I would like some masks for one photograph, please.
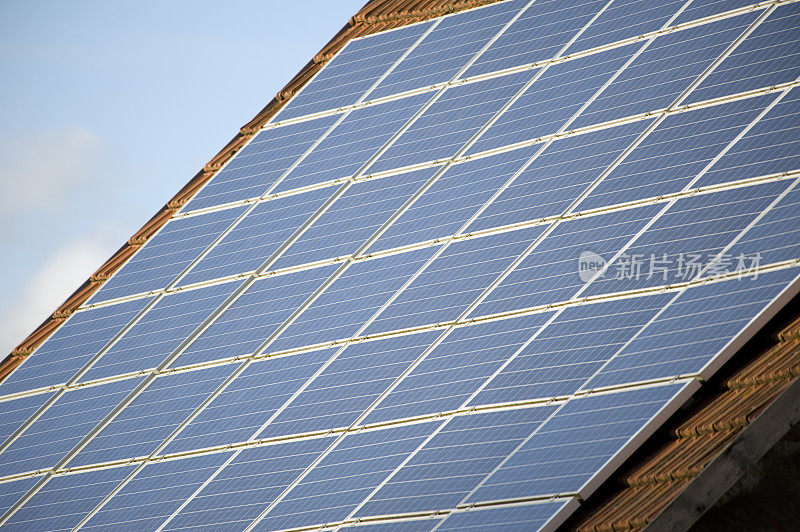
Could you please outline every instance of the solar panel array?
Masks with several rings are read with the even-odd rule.
[[[509,0],[351,41],[184,207],[0,386],[0,521],[6,529],[182,529],[192,527],[257,530],[312,529],[446,530],[555,527],[797,290],[800,268],[800,55],[800,3],[693,0]]]

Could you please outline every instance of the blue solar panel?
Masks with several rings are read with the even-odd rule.
[[[367,251],[374,252],[433,239],[446,237],[456,233],[482,205],[486,203],[499,188],[517,172],[533,153],[533,147],[503,153],[496,156],[477,159],[450,166],[387,230]]]
[[[7,401],[0,402],[0,445],[10,436],[40,408],[54,394],[50,393],[29,396]]]
[[[554,411],[555,407],[540,407],[487,413],[456,417],[437,434],[375,494],[365,504],[355,515],[356,517],[436,510],[453,508],[463,501],[478,484],[488,475]]]
[[[164,529],[175,530],[202,527],[227,528],[244,528],[251,522],[293,482],[332,442],[333,438],[322,438],[312,440],[257,447],[244,450],[191,500]]]
[[[296,308],[318,289],[335,270],[334,265],[277,276],[268,277],[257,281],[205,330],[176,360],[171,366],[175,367],[199,363],[227,357],[251,354],[292,315]]]
[[[784,6],[780,6],[762,22],[744,42],[727,58],[714,71],[691,95],[689,101],[700,101],[792,81],[800,75],[800,58],[797,51],[800,46],[800,7],[796,3]]]
[[[577,206],[578,210],[589,209],[673,193],[682,190],[732,141],[744,130],[772,100],[775,96],[762,96],[754,98],[669,116],[603,180],[597,188]]]
[[[710,363],[727,344],[756,316],[798,276],[797,268],[760,274],[756,280],[751,277],[710,284],[688,290],[682,293],[632,342],[628,345],[596,376],[584,386],[589,388],[699,372]]]
[[[611,263],[604,278],[596,280],[582,295],[591,295],[670,284],[691,280],[699,274],[699,269],[707,264],[760,214],[789,184],[784,181],[723,191],[711,194],[685,198],[674,204],[615,261]],[[719,271],[715,273],[731,273],[736,265],[731,265],[728,272]]]
[[[607,463],[624,448],[635,435],[644,429],[661,410],[684,388],[685,384],[672,384],[663,386],[588,397],[571,400],[549,420],[469,497],[467,502],[502,500],[537,495],[563,494],[580,491],[583,486],[602,470]]]
[[[28,477],[18,480],[0,484],[0,518],[24,495],[42,478],[40,477]]]
[[[673,21],[672,25],[681,24],[691,21],[718,14],[745,6],[753,5],[755,3],[751,0],[694,0],[687,8],[682,11],[678,18]]]
[[[457,319],[467,308],[544,230],[544,225],[516,231],[505,232],[484,237],[454,242],[381,313],[377,319],[365,330],[367,334],[448,321]]]
[[[183,210],[188,211],[261,196],[265,193],[286,170],[323,135],[338,118],[336,115],[260,131],[253,140],[243,148],[214,176],[212,180],[195,195]]]
[[[0,383],[0,396],[43,387],[65,383],[94,355],[120,331],[151,299],[147,298],[138,300],[76,313],[63,325],[57,329],[37,351],[26,359],[23,364]]]
[[[233,282],[169,295],[163,298],[80,378],[83,382],[131,372],[156,368],[224,301],[240,283]]]
[[[424,248],[405,253],[354,263],[331,285],[270,345],[271,352],[350,337],[398,290],[405,284],[408,280],[435,252],[437,248]]]
[[[352,186],[286,250],[273,266],[276,269],[352,254],[377,230],[437,171],[436,167],[380,179],[370,179]]]
[[[685,4],[687,0],[665,0],[661,1],[647,0],[615,0],[608,8],[604,10],[568,49],[567,54],[575,53],[640,35],[657,30],[664,26],[675,13]]]
[[[236,366],[226,365],[201,370],[180,373],[157,378],[127,406],[82,450],[69,463],[71,467],[122,459],[126,457],[147,456],[217,388],[234,370]]]
[[[552,316],[551,312],[524,316],[457,328],[427,355],[378,405],[364,420],[365,424],[412,417],[460,408],[473,393],[508,359],[537,332],[540,327]]]
[[[81,529],[86,530],[119,530],[124,529],[155,530],[229,457],[231,453],[217,453],[170,461],[150,463],[143,469],[103,506]]]
[[[652,205],[629,210],[612,212],[598,216],[578,218],[559,224],[488,296],[470,315],[475,316],[485,315],[562,301],[570,299],[584,283],[586,272],[579,273],[580,259],[584,252],[590,252],[604,257],[612,254],[631,239],[658,211],[659,207]]]
[[[509,530],[538,530],[557,514],[570,504],[570,501],[559,501],[520,505],[506,506],[498,508],[478,509],[465,512],[452,513],[437,530],[442,531],[491,531],[500,529]]]
[[[581,115],[573,124],[574,127],[582,127],[667,107],[675,101],[689,86],[756,18],[758,14],[750,13],[658,37]]]
[[[257,206],[184,277],[181,283],[183,285],[236,274],[251,272],[257,269],[278,250],[280,246],[334,194],[336,187],[329,187],[294,196],[284,197],[264,202]]]
[[[383,97],[426,86],[448,81],[467,64],[470,60],[529,0],[512,0],[452,15],[444,18],[378,86],[370,95],[370,99]]]
[[[357,173],[378,150],[430,100],[432,94],[426,93],[376,105],[372,105],[352,111],[303,161],[278,184],[274,191],[279,192],[348,177]]]
[[[364,433],[347,435],[339,445],[329,454],[277,505],[258,524],[253,530],[278,530],[334,522],[343,519],[413,451],[436,429],[441,422],[435,422],[400,427]]]
[[[474,231],[551,216],[559,215],[567,209],[640,134],[650,124],[647,120],[596,131],[582,135],[570,137],[553,142],[496,198],[486,208],[466,230]]]
[[[523,349],[521,353],[496,375],[480,393],[469,402],[473,405],[490,404],[571,395],[645,325],[673,296],[661,294],[653,296],[621,300],[567,308],[533,340]]]
[[[481,152],[555,133],[563,129],[569,129],[568,122],[585,103],[591,97],[611,78],[639,48],[638,43],[624,47],[611,49],[601,54],[597,54],[553,65],[544,70],[542,74],[481,137],[470,149],[470,153]]]
[[[759,264],[765,264],[794,259],[800,257],[800,225],[797,220],[800,212],[800,189],[795,188],[784,197],[751,228],[744,235],[728,252],[728,258],[738,263],[738,258],[744,255],[746,259],[746,267],[751,266],[757,255]]]
[[[0,477],[30,471],[53,467],[99,422],[140,383],[140,379],[129,379],[94,387],[80,388],[67,392],[56,400],[45,412],[0,455]]]
[[[511,26],[498,38],[464,75],[471,76],[544,60],[551,58],[584,26],[588,23],[598,10],[605,4],[605,0],[584,0],[566,3],[558,0],[534,1]]]
[[[393,63],[428,30],[433,22],[425,22],[350,41],[313,79],[304,86],[276,116],[274,120],[284,120],[340,107],[356,103]]]
[[[12,516],[3,527],[11,530],[32,530],[69,531],[79,524],[85,516],[115,488],[131,471],[132,467],[115,468],[90,471],[80,474],[54,477]]]
[[[323,366],[335,353],[335,349],[322,350],[263,360],[251,364],[239,375],[190,423],[164,448],[164,454],[248,440],[256,436],[262,426]]]
[[[436,526],[440,523],[442,518],[439,516],[426,517],[422,519],[402,521],[386,521],[375,524],[359,525],[354,528],[349,528],[341,527],[345,530],[349,530],[353,532],[430,532],[434,530]]]
[[[755,125],[713,168],[698,181],[697,186],[705,186],[781,172],[800,169],[800,91],[795,89],[790,92],[761,119]]]
[[[411,127],[392,144],[389,148],[370,168],[371,172],[383,171],[429,161],[453,157],[495,113],[501,109],[525,84],[534,75],[527,71],[469,84],[455,86],[444,91],[441,97],[418,118]]]
[[[240,207],[192,217],[175,219],[169,222],[154,236],[117,272],[113,275],[88,302],[95,303],[133,294],[165,288],[218,237],[241,215],[244,209]]]
[[[394,337],[381,340],[350,345],[327,366],[324,371],[310,381],[304,391],[299,395],[258,435],[262,438],[347,427],[354,423],[361,414],[424,352],[426,347],[440,334],[437,330],[424,333]]]

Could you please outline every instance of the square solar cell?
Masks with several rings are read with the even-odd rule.
[[[418,190],[419,190],[439,168],[430,168],[379,179],[371,179],[354,184],[285,251],[272,267],[278,269],[353,254]]]
[[[298,441],[245,449],[211,481],[166,525],[165,530],[234,528],[243,529],[255,519],[271,503],[331,444],[334,438],[321,438],[305,441]]]
[[[397,467],[442,423],[434,422],[347,435],[337,447],[329,454],[260,521],[254,530],[278,530],[334,522],[346,518],[351,511]]]
[[[374,524],[360,525],[355,528],[351,529],[351,532],[432,532],[441,521],[442,517],[436,516],[427,517],[415,520],[397,521],[387,521]]]
[[[729,57],[724,60],[714,71],[691,95],[688,102],[700,101],[792,81],[800,76],[800,58],[797,51],[800,46],[800,7],[796,3],[783,6],[778,6]]]
[[[160,366],[186,339],[195,330],[227,299],[240,283],[233,282],[165,296],[149,311],[88,370],[80,380],[83,382],[136,371],[153,369]]]
[[[639,43],[623,47],[615,48],[599,54],[583,57],[549,66],[542,71],[541,75],[481,137],[470,149],[469,153],[477,153],[528,140],[570,129],[571,120],[590,98],[594,96],[639,48]]]
[[[191,200],[183,209],[184,212],[262,196],[314,143],[319,140],[334,123],[338,117],[334,115],[317,119],[260,131],[252,141],[239,151],[235,155]]]
[[[485,481],[465,502],[473,503],[483,501],[503,500],[536,495],[579,493],[594,477],[601,476],[616,456],[621,454],[638,434],[648,432],[658,414],[665,410],[688,385],[681,383],[575,399],[571,400],[552,417],[497,469]]]
[[[750,267],[757,257],[760,264],[766,264],[800,258],[800,224],[798,218],[800,211],[800,188],[796,187],[789,192],[752,227],[743,236],[728,252],[727,260],[735,261],[738,268],[739,257],[745,256],[745,266]]]
[[[0,492],[0,516],[2,516],[43,477],[28,477],[13,481],[4,483]]]
[[[52,397],[54,393],[44,393],[1,402],[0,403],[0,445],[4,442],[25,422],[44,405],[46,401]]]
[[[472,531],[483,530],[488,531],[501,529],[506,530],[538,530],[559,514],[577,504],[573,499],[550,502],[505,506],[497,508],[481,508],[464,512],[458,512],[451,514],[437,530],[442,531]]]
[[[189,365],[229,357],[252,354],[291,316],[302,303],[316,291],[335,270],[336,266],[328,266],[263,278],[255,282],[198,337],[173,363],[173,367]]]
[[[192,262],[243,213],[244,208],[239,207],[197,216],[175,219],[167,223],[156,235],[149,239],[137,253],[127,262],[90,298],[89,303],[95,303],[138,293],[165,288]]]
[[[371,334],[391,330],[450,321],[458,318],[478,296],[526,250],[543,233],[544,225],[515,231],[511,231],[478,238],[453,242],[391,303],[364,332]]]
[[[455,417],[437,434],[420,449],[354,516],[358,517],[399,513],[429,511],[453,508],[460,504],[478,485],[488,475],[544,421],[555,411],[555,407],[547,406],[494,412]]]
[[[567,210],[576,200],[637,138],[651,122],[642,121],[557,140],[548,145],[523,172],[518,175],[500,195],[495,198],[466,230],[475,231],[557,215]],[[541,150],[541,145],[533,147]]]
[[[217,453],[182,459],[148,464],[101,508],[81,529],[86,530],[155,530],[229,457],[231,453]]]
[[[24,432],[0,454],[0,477],[36,470],[53,467],[126,397],[141,381],[141,379],[128,379],[98,386],[79,388],[64,393]]]
[[[722,13],[753,4],[752,0],[693,0],[689,6],[681,12],[677,19],[672,22],[672,25],[681,24],[710,16],[718,15]]]
[[[368,91],[379,79],[430,27],[433,22],[424,22],[349,41],[339,53],[280,110],[274,120],[284,120],[350,105],[362,100]]]
[[[191,421],[165,448],[162,454],[166,454],[244,441],[255,438],[262,428],[307,382],[336,352],[335,348],[266,359],[252,363],[240,374]]]
[[[582,127],[669,107],[717,58],[723,51],[741,35],[756,18],[758,14],[750,13],[657,37],[588,108],[572,123],[573,127]]]
[[[437,101],[428,108],[370,167],[369,172],[384,171],[425,162],[454,157],[465,145],[511,98],[515,96],[532,77],[534,73],[525,71],[478,82],[455,86],[444,91]]]
[[[199,406],[234,370],[236,366],[227,365],[186,372],[158,377],[125,408],[69,462],[71,467],[116,460],[128,457],[149,456],[163,440]]]
[[[429,247],[399,254],[353,263],[281,334],[269,348],[272,352],[351,337],[428,261],[437,249]]]
[[[232,275],[252,272],[258,269],[279,250],[282,245],[336,192],[337,187],[329,187],[291,196],[276,198],[259,204],[183,278],[181,284],[184,285]]]
[[[432,97],[431,92],[370,106],[354,110],[345,116],[342,122],[294,169],[279,183],[273,192],[280,192],[349,177],[366,169],[366,164]]]
[[[670,305],[629,344],[625,346],[601,372],[586,384],[584,388],[589,388],[699,372],[713,362],[715,357],[798,276],[797,268],[761,274],[755,279],[748,277],[704,285],[681,293]]]
[[[472,76],[545,60],[555,56],[591,19],[606,2],[602,0],[582,0],[575,2],[565,2],[557,0],[534,1],[510,27],[503,32],[466,72],[464,76]]]
[[[130,321],[151,301],[150,297],[137,300],[75,313],[45,341],[42,345],[8,376],[0,384],[0,396],[33,389],[65,383],[111,340]]]
[[[430,414],[460,408],[480,386],[527,342],[552,315],[552,313],[540,313],[456,328],[417,365],[375,408],[362,423],[366,424]]]

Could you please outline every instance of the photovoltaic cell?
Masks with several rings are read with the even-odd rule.
[[[554,411],[556,407],[538,407],[461,416],[456,417],[428,442],[356,513],[354,517],[434,510],[454,508],[521,443]]]
[[[3,527],[11,530],[33,530],[70,531],[129,474],[133,468],[129,466],[107,469],[95,470],[79,474],[58,476],[53,478],[15,513]]]
[[[17,480],[0,484],[0,518],[24,495],[42,478],[40,477],[28,477]]]
[[[270,346],[270,352],[351,337],[379,309],[383,306],[434,253],[437,248],[424,248],[408,252],[354,263],[321,294]]]
[[[353,110],[301,163],[280,182],[274,191],[280,192],[348,177],[357,173],[378,150],[414,116],[432,96],[431,92]]]
[[[571,395],[645,325],[674,296],[660,294],[654,296],[642,297],[567,308],[533,340],[523,349],[521,353],[496,375],[480,393],[469,402],[473,405],[479,405]]]
[[[377,524],[361,525],[353,527],[342,527],[342,529],[352,532],[427,532],[432,531],[441,520],[441,517],[427,517],[423,519],[403,521],[392,521],[382,522]]]
[[[254,139],[237,153],[212,179],[209,183],[198,192],[184,208],[183,212],[261,196],[304,153],[323,135],[338,118],[336,115],[260,131]]]
[[[257,269],[278,250],[280,246],[334,194],[336,187],[329,187],[304,193],[296,196],[282,197],[261,203],[251,212],[184,277],[181,284],[185,285],[231,275],[251,272]]]
[[[738,267],[738,260],[741,255],[747,256],[746,264],[748,268],[757,256],[759,263],[764,264],[800,258],[800,224],[798,224],[798,214],[800,210],[800,189],[796,188],[789,192],[760,220],[729,250],[727,259],[735,262]]]
[[[582,127],[668,107],[672,104],[709,65],[753,22],[757,15],[750,13],[657,37],[649,47],[630,64],[622,73],[573,123],[572,127]]]
[[[226,365],[199,370],[168,375],[157,378],[127,406],[82,450],[70,462],[71,467],[117,460],[127,457],[147,456],[214,391],[234,370],[236,366]]]
[[[343,50],[336,55],[315,77],[302,88],[276,116],[275,120],[284,120],[340,107],[356,103],[393,63],[428,30],[433,22],[423,22],[359,39],[349,41]]]
[[[40,408],[54,394],[48,393],[46,394],[39,394],[2,402],[0,402],[0,443],[4,442],[10,436]]]
[[[149,302],[151,297],[90,310],[73,314],[68,321],[60,327],[19,367],[0,383],[0,395],[12,394],[27,390],[65,383],[94,355],[104,346]]]
[[[686,386],[682,383],[575,399],[571,400],[551,418],[471,495],[466,502],[501,500],[537,495],[562,494],[577,492],[629,443],[632,438],[646,427],[651,421]]]
[[[678,18],[673,21],[672,25],[682,24],[691,21],[718,14],[745,6],[753,5],[752,0],[694,0],[687,8],[682,11]]]
[[[561,214],[604,172],[640,134],[649,125],[649,121],[641,121],[558,140],[552,143],[496,198],[486,208],[467,228],[467,232],[527,221]],[[535,150],[542,146],[534,146]]]
[[[245,449],[210,482],[206,485],[200,493],[167,524],[165,530],[237,528],[243,529],[251,522],[291,484],[332,442],[334,438],[320,438],[306,441],[297,441],[281,444]]]
[[[52,467],[77,444],[121,401],[140,383],[140,379],[128,379],[98,386],[76,389],[65,393],[50,407],[0,455],[0,477]]]
[[[374,252],[448,236],[455,234],[481,206],[485,204],[500,187],[515,174],[530,157],[536,148],[526,148],[488,157],[471,160],[450,166],[398,219],[391,224],[385,233],[369,248],[367,252]]]
[[[176,436],[161,454],[166,454],[248,440],[256,436],[260,429],[322,366],[336,352],[336,348],[267,359],[252,363],[239,375]]]
[[[95,303],[147,291],[165,288],[194,260],[243,213],[243,208],[239,207],[192,217],[171,220],[113,275],[88,302]]]
[[[485,315],[569,300],[585,282],[579,270],[581,253],[590,252],[602,257],[612,255],[633,237],[658,211],[658,206],[650,205],[628,210],[618,211],[592,217],[582,217],[559,224],[488,296],[470,315],[477,316]]]
[[[341,521],[414,450],[430,435],[441,422],[433,422],[347,435],[340,444],[329,454],[256,526],[254,530],[278,530]]]
[[[240,283],[233,282],[165,296],[94,364],[80,380],[83,382],[131,372],[156,368],[202,323],[209,318],[212,313],[235,289]]]
[[[437,530],[442,531],[471,531],[482,530],[486,531],[502,529],[507,530],[517,529],[522,530],[538,530],[566,506],[571,502],[570,501],[547,502],[533,504],[506,506],[498,508],[478,509],[465,512],[458,512],[451,514]]]
[[[257,281],[211,324],[186,350],[171,366],[176,367],[189,365],[228,357],[251,354],[271,335],[275,332],[310,295],[314,293],[335,270],[335,265],[268,277]]]
[[[544,230],[543,225],[484,237],[454,242],[403,291],[378,317],[364,332],[370,334],[409,327],[455,320]]]
[[[678,375],[697,373],[709,364],[732,339],[798,276],[797,268],[759,274],[757,278],[749,277],[705,285],[685,291],[636,338],[611,360],[605,368],[584,386],[589,389],[596,387]]]
[[[105,504],[81,529],[86,530],[106,530],[110,531],[125,529],[155,530],[229,457],[231,453],[216,453],[177,460],[150,463]]]
[[[519,91],[532,76],[530,71],[518,73],[450,88],[414,122],[412,126],[392,144],[370,168],[370,172],[378,172],[420,163],[452,157]]]
[[[512,0],[471,10],[445,17],[380,84],[369,96],[370,99],[383,97],[422,87],[448,81],[467,64],[470,59],[526,4],[528,0]]]
[[[358,418],[424,351],[427,346],[439,335],[440,331],[430,331],[425,333],[392,337],[386,339],[349,345],[324,371],[309,382],[305,390],[299,395],[259,434],[260,438],[271,437],[351,426]]]
[[[800,46],[800,7],[796,4],[789,4],[785,6],[780,6],[759,25],[736,50],[719,65],[715,70],[692,94],[689,101],[700,101],[792,81],[800,75],[800,58],[797,51]]]
[[[285,251],[273,266],[277,269],[353,254],[371,236],[434,174],[437,168],[430,168],[380,179],[372,179],[354,184],[318,219],[305,231],[301,237]]]
[[[481,152],[555,133],[561,130],[567,123],[596,92],[618,71],[641,45],[635,44],[553,65],[544,70],[542,74],[481,137],[470,149],[470,153]]]
[[[497,39],[465,74],[465,76],[477,75],[544,60],[551,58],[584,26],[606,2],[602,0],[583,0],[567,3],[556,0],[534,1],[511,26]]]
[[[427,355],[422,362],[391,391],[365,419],[364,424],[374,423],[395,419],[407,418],[460,408],[470,396],[546,322],[551,317],[552,313],[540,313],[498,321],[494,321],[466,327],[458,327]]]

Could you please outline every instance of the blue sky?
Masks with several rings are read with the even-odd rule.
[[[0,87],[0,247],[2,255],[0,282],[0,350],[10,351],[212,157],[346,22],[366,0],[304,0],[297,2],[262,0],[135,2],[84,0],[76,2],[48,1],[2,3],[0,7],[0,68],[4,80]]]

